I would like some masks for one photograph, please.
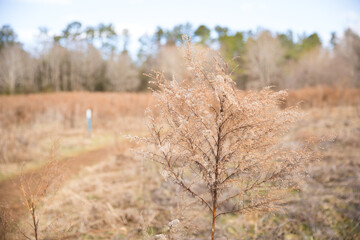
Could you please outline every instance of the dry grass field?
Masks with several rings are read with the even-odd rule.
[[[154,104],[151,94],[127,94],[78,92],[74,93],[57,93],[11,96],[0,96],[0,168],[1,234],[4,239],[24,239],[18,228],[27,233],[31,231],[26,222],[30,217],[19,203],[14,200],[21,197],[15,186],[20,175],[41,172],[53,142],[57,140],[60,144],[55,157],[60,161],[62,179],[56,190],[45,195],[42,199],[39,211],[41,215],[39,226],[40,239],[207,239],[210,228],[207,223],[211,217],[203,208],[193,204],[181,190],[171,183],[164,180],[156,163],[138,157],[129,149],[137,147],[127,139],[126,135],[145,135],[144,112],[147,106]],[[219,235],[227,239],[360,239],[360,90],[319,87],[290,91],[285,105],[289,106],[299,103],[305,116],[283,141],[290,141],[312,137],[325,139],[317,147],[323,156],[321,160],[309,163],[307,177],[299,189],[293,191],[283,204],[283,210],[270,214],[226,215],[220,218],[217,226]],[[93,108],[93,133],[91,137],[87,137],[85,113],[87,108]]]

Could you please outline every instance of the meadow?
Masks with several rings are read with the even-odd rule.
[[[30,216],[21,201],[21,194],[17,185],[21,176],[36,176],[42,174],[54,141],[58,144],[55,156],[60,165],[58,173],[62,177],[51,192],[41,197],[39,231],[40,239],[207,239],[209,227],[206,223],[210,217],[201,207],[188,200],[188,195],[171,182],[165,181],[157,164],[144,158],[140,158],[130,149],[140,147],[128,139],[127,135],[146,136],[147,130],[144,121],[144,110],[153,104],[153,97],[148,93],[113,93],[65,92],[7,96],[0,96],[0,171],[1,233],[3,239],[23,239],[19,229],[30,237],[32,229],[26,224]],[[304,116],[283,140],[289,142],[311,137],[325,139],[317,147],[323,156],[320,161],[310,162],[307,166],[308,173],[305,179],[282,204],[282,210],[267,214],[253,213],[237,215],[225,215],[219,219],[217,232],[226,239],[360,239],[360,233],[360,95],[360,89],[352,88],[348,89],[320,86],[290,91],[283,107],[298,104]],[[91,137],[87,136],[85,111],[89,108],[93,109],[93,132]]]

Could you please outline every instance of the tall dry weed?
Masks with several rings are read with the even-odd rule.
[[[21,195],[21,200],[28,214],[29,219],[24,221],[26,224],[17,225],[17,229],[20,234],[26,239],[30,240],[32,239],[36,240],[43,239],[40,236],[40,229],[42,225],[41,220],[42,209],[42,205],[44,202],[44,198],[52,192],[56,190],[59,185],[62,171],[56,155],[58,147],[58,142],[55,142],[52,147],[50,154],[49,159],[45,166],[39,171],[28,173],[21,173],[18,185]]]
[[[282,196],[290,188],[296,185],[295,179],[303,170],[304,163],[311,158],[315,157],[305,143],[282,143],[281,139],[289,130],[299,118],[300,114],[295,107],[288,108],[281,110],[279,106],[287,96],[286,91],[274,92],[267,88],[261,91],[250,91],[245,93],[236,89],[228,71],[227,63],[214,52],[206,51],[195,51],[189,41],[185,38],[184,53],[188,69],[184,79],[176,79],[168,80],[162,72],[155,72],[149,75],[159,90],[154,92],[153,96],[156,100],[155,108],[159,111],[159,115],[155,115],[150,109],[147,114],[148,120],[149,137],[135,139],[140,142],[153,146],[153,150],[143,151],[144,158],[157,162],[163,169],[162,173],[164,177],[178,185],[185,192],[205,207],[211,215],[211,239],[215,239],[216,219],[226,214],[242,214],[253,211],[269,211],[278,208],[277,203],[281,202]]]

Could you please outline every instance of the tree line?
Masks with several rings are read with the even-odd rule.
[[[148,87],[148,78],[143,74],[155,69],[162,70],[166,75],[180,78],[184,72],[182,56],[177,47],[181,44],[183,34],[189,35],[197,48],[210,48],[218,51],[228,63],[229,69],[238,87],[242,89],[255,88],[260,88],[271,85],[277,88],[298,88],[320,84],[337,85],[352,87],[360,87],[360,37],[350,29],[346,30],[340,39],[334,32],[331,37],[330,47],[323,43],[317,33],[299,35],[296,38],[291,30],[284,33],[275,33],[262,29],[255,31],[233,31],[226,27],[220,26],[213,28],[202,25],[195,28],[189,23],[177,25],[169,29],[158,27],[152,34],[144,35],[139,39],[140,46],[137,53],[137,59],[132,59],[129,54],[128,46],[130,41],[129,31],[125,29],[121,33],[117,32],[112,24],[100,24],[96,26],[85,26],[79,22],[70,22],[59,34],[51,35],[46,27],[39,28],[39,33],[37,37],[39,47],[30,53],[24,50],[23,44],[19,42],[15,31],[10,25],[4,25],[0,30],[0,93],[5,94],[57,91],[145,91]]]

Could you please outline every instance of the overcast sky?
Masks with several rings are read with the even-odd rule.
[[[341,35],[346,27],[351,27],[360,34],[360,0],[273,0],[269,1],[263,0],[244,1],[240,0],[183,0],[179,1],[165,0],[121,0],[115,1],[105,0],[0,0],[0,25],[9,24],[15,29],[21,42],[25,43],[26,48],[32,48],[35,44],[35,37],[40,26],[47,27],[53,33],[60,33],[68,23],[75,20],[79,21],[84,25],[96,25],[101,22],[106,23],[113,23],[119,32],[126,28],[130,31],[131,39],[130,50],[134,56],[138,45],[138,38],[145,33],[152,34],[158,25],[168,28],[180,23],[190,22],[195,27],[202,24],[212,27],[219,25],[226,26],[234,31],[255,30],[259,27],[265,28],[275,32],[291,29],[296,34],[316,32],[320,34],[321,40],[327,45],[330,38],[330,34],[334,31]]]

